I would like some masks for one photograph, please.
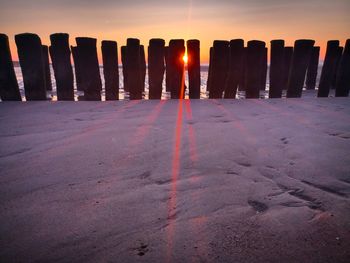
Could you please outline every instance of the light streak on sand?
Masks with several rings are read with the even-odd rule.
[[[196,139],[195,132],[193,127],[193,123],[192,123],[188,125],[188,129],[189,145],[190,158],[193,164],[198,160],[197,152]],[[186,100],[185,103],[186,114],[186,118],[188,122],[193,122],[193,119],[191,105],[191,100]]]

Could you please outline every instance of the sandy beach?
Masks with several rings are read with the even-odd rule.
[[[298,99],[242,100],[178,100],[98,102],[0,102],[0,211],[0,262],[296,262],[350,262],[350,98],[302,98]]]

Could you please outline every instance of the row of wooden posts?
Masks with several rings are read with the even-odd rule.
[[[50,35],[51,47],[43,46],[38,35],[29,33],[15,35],[20,65],[22,70],[26,100],[46,100],[46,90],[52,89],[49,61],[50,54],[56,82],[58,100],[74,100],[74,79],[71,58],[72,53],[77,86],[77,90],[84,91],[84,100],[101,100],[102,81],[100,76],[96,45],[98,41],[94,38],[76,37],[76,46],[69,46],[69,35],[64,33],[58,33]],[[210,59],[207,86],[209,93],[209,98],[235,98],[237,90],[244,90],[247,98],[259,98],[260,90],[265,90],[268,63],[267,59],[268,53],[265,42],[256,40],[248,41],[246,48],[242,39],[236,39],[229,41],[223,41],[215,40],[210,50]],[[168,47],[163,39],[150,39],[148,49],[148,63],[149,99],[160,99],[162,94],[162,87],[164,70],[166,74],[166,88],[174,99],[184,98],[185,80],[185,67],[183,57],[187,48],[188,61],[189,99],[200,99],[200,40],[188,40],[185,48],[185,41],[181,39],[170,40]],[[284,40],[271,40],[271,50],[269,98],[281,98],[283,89],[287,89],[287,98],[301,97],[305,81],[307,89],[315,89],[320,49],[313,40],[296,40],[293,47],[285,47]],[[328,97],[331,87],[336,88],[336,96],[348,96],[350,87],[350,39],[348,39],[344,48],[339,46],[339,41],[335,40],[328,41],[326,54],[322,70],[318,91],[318,97]],[[146,64],[144,47],[138,39],[128,38],[126,46],[121,46],[121,57],[124,80],[124,90],[130,92],[130,99],[141,99],[144,88],[146,72]],[[0,96],[3,101],[10,100],[20,101],[21,97],[13,65],[8,38],[5,34],[0,34]],[[103,70],[105,81],[105,90],[106,100],[119,100],[118,46],[116,41],[102,41]]]

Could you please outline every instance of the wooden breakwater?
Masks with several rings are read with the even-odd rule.
[[[286,90],[287,98],[301,97],[303,89],[316,89],[316,82],[320,48],[315,45],[315,41],[306,39],[296,40],[293,47],[286,47],[283,39],[272,40],[268,49],[266,42],[255,40],[248,41],[245,47],[244,39],[234,39],[230,41],[215,40],[210,50],[210,56],[207,89],[210,98],[235,98],[238,90],[245,91],[246,98],[259,98],[260,90],[265,90],[268,70],[268,56],[270,56],[269,85],[269,98],[282,98],[282,90]],[[83,100],[101,100],[102,85],[97,54],[97,38],[76,37],[76,46],[70,46],[69,35],[64,33],[57,33],[50,36],[51,45],[49,47],[42,45],[39,35],[28,33],[15,35],[19,61],[23,76],[24,88],[26,100],[46,100],[46,90],[52,90],[52,83],[48,60],[51,59],[55,79],[58,100],[74,100],[74,74],[77,90],[84,93]],[[122,64],[123,90],[129,92],[131,100],[142,99],[142,95],[145,90],[145,79],[148,71],[149,99],[161,99],[163,90],[162,83],[165,75],[166,89],[173,99],[184,99],[187,87],[190,99],[199,99],[201,83],[200,74],[200,41],[195,39],[186,41],[179,39],[170,40],[167,46],[163,39],[151,39],[147,46],[148,59],[146,65],[145,47],[141,44],[139,39],[129,38],[125,46],[121,46],[120,53]],[[350,88],[350,38],[343,47],[339,46],[339,41],[335,40],[328,41],[326,54],[322,69],[317,95],[321,97],[328,97],[330,89],[335,89],[335,96],[348,96]],[[8,37],[4,34],[0,34],[0,98],[4,101],[21,101],[21,96],[14,70]],[[106,100],[119,100],[118,45],[116,41],[103,40],[101,46]],[[186,52],[188,56],[187,68],[183,59]],[[186,67],[188,76],[188,88],[185,84]],[[73,71],[72,60],[75,66]]]

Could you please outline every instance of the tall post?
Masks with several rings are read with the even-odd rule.
[[[268,60],[268,48],[265,47],[265,48],[262,55],[263,56],[262,61],[261,81],[260,84],[260,91],[265,91],[266,87],[267,77],[268,64],[267,66]]]
[[[331,89],[335,89],[336,83],[337,71],[338,73],[339,64],[343,51],[343,47],[339,47],[337,50],[336,54],[335,63],[335,67],[333,76],[332,80]]]
[[[170,72],[171,73],[170,77],[170,81],[171,99],[183,99],[185,95],[184,68],[184,64],[183,57],[185,53],[184,39],[175,39],[169,41],[169,58],[168,56]]]
[[[270,82],[269,83],[269,98],[281,98],[282,96],[282,91],[285,83],[284,82],[284,54],[285,46],[284,48],[285,43],[284,40],[273,40],[269,43],[271,43],[271,53],[269,78]]]
[[[122,64],[123,80],[123,86],[124,92],[129,92],[129,89],[127,85],[128,84],[127,81],[128,80],[127,73],[128,73],[127,68],[126,50],[126,46],[122,46],[121,49],[121,60]]]
[[[81,58],[79,56],[79,51],[78,47],[74,46],[71,46],[71,48],[74,64],[74,68],[75,76],[77,91],[83,91],[84,86],[82,77],[83,75],[82,70],[83,72],[83,66],[81,62]]]
[[[21,66],[24,84],[26,100],[46,100],[46,92],[45,79],[43,59],[42,44],[40,39],[38,35],[29,33],[25,33],[23,34],[19,34],[15,36],[15,40],[17,47],[19,60]]]
[[[342,56],[339,63],[339,66],[337,74],[336,87],[336,96],[339,97],[346,97],[349,95],[350,83],[350,39],[347,39]]]
[[[58,33],[50,35],[51,45],[49,49],[55,76],[56,82],[57,96],[58,100],[74,100],[74,80],[73,71],[71,63],[71,54],[69,46],[69,35],[64,33]]]
[[[213,44],[213,55],[211,71],[209,98],[215,99],[218,98],[222,98],[225,87],[226,79],[228,74],[229,62],[229,41],[215,40]]]
[[[317,76],[319,60],[320,47],[316,46],[314,47],[313,47],[310,59],[307,70],[306,83],[306,89],[309,90],[313,90],[315,89]]]
[[[21,101],[21,95],[19,89],[18,83],[16,77],[9,44],[8,36],[4,34],[0,34],[0,97],[2,101]]]
[[[200,41],[195,39],[192,39],[187,41],[187,53],[188,59],[187,66],[188,70],[189,88],[189,98],[192,99],[199,99],[200,97],[200,86],[201,82],[200,75]]]
[[[142,92],[146,91],[145,90],[145,86],[146,70],[146,65],[145,50],[143,45],[140,45],[140,56],[141,72],[141,76],[142,88]]]
[[[302,91],[304,84],[306,72],[307,68],[315,41],[313,40],[307,40],[301,39],[303,40],[296,40],[294,46],[290,72],[288,81],[287,96],[289,98],[296,98],[302,96]]]
[[[97,54],[97,46],[96,48],[97,41],[95,38],[81,37],[77,37],[76,41],[79,52],[79,56],[81,59],[82,65],[84,65],[82,73],[83,73],[84,95],[84,100],[101,100],[101,95],[102,85]]]
[[[149,99],[161,99],[162,91],[162,87],[165,67],[164,63],[165,53],[165,41],[162,39],[152,39],[149,41],[148,54],[148,70],[149,92]]]
[[[43,53],[43,59],[45,74],[45,81],[46,89],[48,90],[52,90],[51,74],[50,70],[49,55],[49,49],[47,45],[42,45]]]
[[[263,68],[261,61],[265,60],[264,59],[265,46],[265,42],[256,40],[253,40],[248,42],[246,58],[246,77],[245,81],[246,85],[246,98],[259,98],[261,82],[261,79]]]
[[[224,98],[235,98],[239,84],[240,78],[242,74],[243,69],[242,64],[243,66],[244,52],[244,40],[242,39],[235,39],[230,41],[229,46],[229,66],[228,75],[226,79],[225,87]]]
[[[127,81],[127,85],[129,89],[130,93],[130,99],[133,100],[137,100],[142,99],[142,93],[143,89],[141,73],[142,70],[140,60],[141,62],[140,49],[140,43],[139,39],[132,38],[128,38],[127,41],[126,51],[127,77],[128,75]]]
[[[289,74],[290,74],[291,63],[293,54],[293,47],[285,47],[284,50],[284,59],[283,82],[283,90],[287,90]]]
[[[336,59],[339,47],[339,41],[337,40],[331,40],[327,42],[327,48],[324,63],[322,69],[320,81],[318,89],[318,97],[328,97],[331,86],[333,80],[336,64]]]
[[[105,92],[106,100],[119,100],[119,81],[118,58],[118,49],[117,42],[113,41],[102,41],[102,47],[101,45],[103,64],[103,70],[105,82]]]
[[[243,51],[243,55],[241,67],[241,73],[239,79],[239,83],[238,90],[241,91],[245,91],[245,83],[246,67],[246,61],[247,47],[244,47]]]
[[[208,73],[207,80],[206,91],[208,92],[210,91],[211,77],[212,70],[213,60],[213,47],[210,47],[209,58],[209,62]]]

